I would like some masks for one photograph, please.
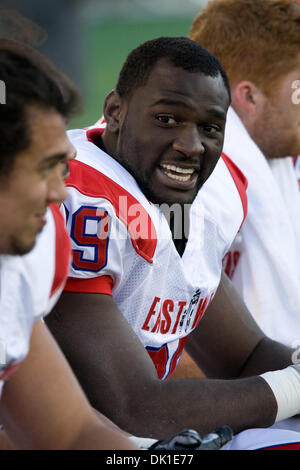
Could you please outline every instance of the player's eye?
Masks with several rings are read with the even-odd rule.
[[[62,168],[62,176],[63,180],[66,180],[69,176],[70,172],[69,169],[69,165],[67,161],[63,161],[65,162],[61,162]]]
[[[215,126],[209,125],[203,125],[201,126],[205,133],[209,134],[210,135],[215,134],[218,130]]]
[[[45,165],[43,165],[40,169],[40,171],[42,175],[47,176],[53,169],[56,165],[58,163],[53,162],[52,161],[50,165],[49,163]]]
[[[157,115],[156,118],[159,122],[165,125],[169,126],[173,126],[177,124],[177,122],[174,116],[168,115]]]

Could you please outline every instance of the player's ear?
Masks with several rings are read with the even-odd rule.
[[[235,110],[241,115],[250,117],[255,115],[260,108],[264,95],[260,88],[257,87],[253,82],[249,81],[241,81],[234,86],[232,90],[232,105]]]
[[[107,96],[104,103],[104,117],[106,121],[107,130],[113,133],[117,133],[119,131],[120,117],[122,101],[119,95],[116,90],[112,90]]]

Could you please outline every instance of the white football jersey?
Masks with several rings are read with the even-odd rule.
[[[300,156],[296,157],[293,158],[294,167],[296,172],[296,176],[298,181],[299,189],[300,191]]]
[[[34,322],[48,313],[54,306],[63,288],[69,271],[71,255],[71,245],[64,226],[64,222],[59,210],[55,204],[51,204],[47,211],[47,223],[37,238],[34,248],[27,254],[22,256],[0,255],[0,380],[0,394],[4,383],[17,369],[28,353],[31,333]]]
[[[299,249],[300,229],[300,196],[298,183],[295,177],[299,158],[293,162],[292,157],[267,159],[253,140],[236,112],[230,107],[227,116],[224,144],[224,152],[235,162],[245,175],[248,181],[248,216],[238,236],[226,257],[225,269],[259,326],[269,338],[283,343],[292,348],[298,347],[300,343],[300,253]]]
[[[150,355],[156,367],[159,378],[164,379],[175,369],[188,335],[197,325],[214,296],[220,280],[223,258],[241,225],[246,213],[246,202],[245,181],[238,169],[228,160],[220,159],[213,174],[205,184],[192,204],[189,236],[182,258],[178,253],[173,242],[169,226],[163,213],[145,197],[134,178],[115,160],[100,149],[95,143],[103,131],[100,127],[86,130],[69,131],[69,137],[77,151],[77,158],[70,163],[70,176],[66,183],[68,188],[68,197],[62,206],[73,249],[73,259],[69,278],[65,290],[76,292],[102,293],[112,295],[119,309],[128,321]]]

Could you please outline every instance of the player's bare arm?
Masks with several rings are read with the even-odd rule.
[[[247,214],[245,176],[222,151],[226,113],[230,100],[229,82],[219,62],[199,45],[184,38],[158,38],[143,44],[130,53],[120,74],[116,89],[108,95],[104,107],[105,127],[96,125],[88,130],[69,131],[79,157],[71,164],[67,198],[62,208],[73,245],[73,260],[64,294],[48,323],[61,345],[93,406],[127,431],[136,435],[159,438],[186,428],[195,428],[203,434],[223,424],[230,425],[234,432],[255,427],[263,428],[300,413],[300,367],[290,366],[291,352],[265,338],[224,278],[217,294],[223,258]],[[166,380],[175,368],[188,336],[198,327],[202,337],[195,334],[189,346],[194,358],[211,378],[187,380]],[[172,242],[177,240],[175,219],[171,224],[157,205],[190,205],[190,228],[178,247]],[[133,207],[143,214],[143,233],[137,231],[128,214]],[[270,368],[279,370],[263,372],[262,377],[255,375]]]
[[[15,450],[15,446],[13,445],[11,441],[8,437],[6,432],[2,429],[0,431],[0,450]]]
[[[89,398],[93,406],[111,419],[128,432],[138,435],[161,437],[176,432],[184,427],[197,429],[201,433],[205,433],[219,425],[226,423],[236,432],[249,427],[264,427],[273,424],[277,409],[276,401],[269,387],[260,377],[232,380],[198,379],[186,380],[162,381],[157,378],[156,370],[146,351],[118,309],[110,296],[97,294],[64,293],[53,313],[47,318],[47,322],[56,337]],[[230,296],[231,304],[223,307],[224,316],[220,315],[218,323],[219,343],[215,348],[218,366],[206,360],[206,372],[217,375],[217,371],[225,367],[228,372],[227,377],[233,379],[238,376],[251,356],[255,363],[255,355],[265,340],[263,334],[244,310],[240,318],[237,308],[241,304]],[[281,351],[276,359],[276,351],[271,343],[265,349],[272,357],[272,368],[279,368],[289,364],[289,353],[286,354],[286,364],[283,364]],[[243,345],[239,352],[237,346],[235,355],[221,354],[235,342]],[[233,316],[237,324],[235,329],[230,328],[229,314]],[[207,331],[211,328],[208,319],[203,329]],[[200,365],[205,363],[203,352],[199,359]],[[204,342],[208,345],[203,331]],[[205,315],[209,318],[209,310]],[[201,321],[198,330],[202,328]]]
[[[92,410],[66,361],[51,336],[46,326],[41,322],[37,322],[33,329],[30,351],[28,356],[18,370],[5,385],[0,405],[0,419],[3,424],[8,436],[16,447],[20,449],[100,449],[99,444],[104,449],[132,449],[136,447],[116,429],[108,425],[106,420]]]
[[[261,374],[266,371],[284,368],[291,363],[292,350],[284,345],[271,340],[265,336],[251,316],[246,306],[228,277],[223,273],[216,295],[199,325],[190,336],[186,345],[187,350],[207,377],[228,379]]]

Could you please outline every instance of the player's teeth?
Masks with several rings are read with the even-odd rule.
[[[195,170],[192,168],[181,168],[174,165],[164,164],[161,165],[161,166],[166,169],[169,170],[175,171],[175,172],[183,174],[190,174],[194,173]]]
[[[166,172],[166,174],[169,178],[183,182],[184,182],[188,181],[191,177],[191,175],[190,174],[186,176],[180,176],[172,174],[173,173]]]

